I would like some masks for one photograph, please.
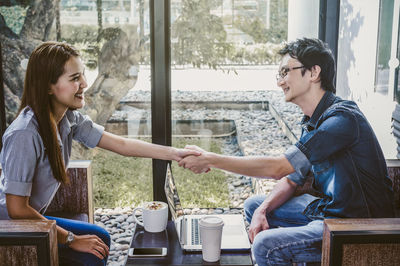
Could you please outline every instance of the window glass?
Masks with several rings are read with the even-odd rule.
[[[273,143],[273,136],[264,132],[266,124],[270,123],[270,116],[266,103],[274,97],[280,102],[282,93],[277,88],[275,76],[277,72],[280,57],[276,55],[282,42],[287,40],[287,1],[267,0],[203,0],[199,1],[179,0],[171,0],[171,82],[172,108],[172,145],[182,147],[188,144],[194,144],[208,150],[229,155],[250,155],[261,154],[262,145],[258,146],[256,138],[265,138],[263,143]],[[244,186],[234,186],[232,180],[239,184],[249,185],[250,178],[230,175],[218,170],[197,176],[187,170],[179,169],[174,163],[173,168],[174,174],[179,188],[182,205],[186,208],[206,207],[243,207],[240,198],[246,198]],[[263,154],[279,152],[280,147],[265,149]],[[237,138],[241,130],[241,139]],[[261,127],[255,126],[264,123]]]
[[[389,63],[391,51],[392,34],[393,12],[394,2],[395,1],[391,0],[380,1],[379,22],[377,54],[377,59],[375,79],[375,91],[384,95],[388,95],[389,77],[389,71],[390,73]]]
[[[5,37],[2,41],[4,64],[5,99],[8,124],[15,118],[20,102],[25,74],[24,63],[34,48],[43,41],[54,40],[70,43],[79,49],[84,63],[88,86],[85,96],[86,105],[80,112],[89,115],[93,121],[104,126],[106,130],[119,135],[151,141],[150,83],[149,12],[149,0],[92,0],[30,1],[18,0],[16,1],[1,1],[0,11],[1,15],[0,29]],[[124,207],[152,199],[152,168],[150,159],[127,158],[97,149],[88,150],[79,145],[73,145],[72,159],[93,159],[94,199],[96,207]]]

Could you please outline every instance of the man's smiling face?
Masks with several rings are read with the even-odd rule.
[[[286,102],[291,102],[296,103],[298,98],[300,98],[308,92],[310,88],[310,81],[309,79],[311,71],[306,70],[303,76],[302,72],[305,70],[303,66],[297,59],[293,58],[287,53],[282,59],[281,63],[279,67],[279,73],[284,77],[280,77],[277,82],[277,85],[282,88],[284,93]]]

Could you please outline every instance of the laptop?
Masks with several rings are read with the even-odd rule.
[[[164,188],[169,207],[176,229],[181,247],[184,251],[201,251],[201,240],[198,222],[204,215],[185,215],[183,211],[175,184],[170,165],[168,163]],[[224,223],[222,238],[221,249],[229,251],[238,251],[249,250],[251,247],[242,215],[238,214],[231,215],[229,214],[216,215],[212,214],[212,216],[220,217]]]

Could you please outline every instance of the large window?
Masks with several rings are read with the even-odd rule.
[[[271,118],[266,103],[273,100],[280,101],[281,92],[277,90],[275,75],[279,58],[276,53],[281,43],[287,39],[287,1],[265,0],[171,0],[171,54],[172,142],[173,146],[197,145],[204,149],[228,155],[259,155],[263,154],[274,155],[284,151],[261,145],[274,143],[274,135],[264,131]],[[187,208],[204,207],[243,207],[240,198],[247,196],[232,185],[232,178],[236,183],[249,184],[249,177],[234,176],[215,169],[199,176],[187,171],[182,171],[174,164],[173,168],[177,181],[177,185],[181,195],[182,205]]]
[[[84,64],[88,85],[85,95],[86,105],[82,112],[90,116],[93,121],[104,126],[106,130],[122,136],[138,138],[151,142],[150,67],[150,44],[149,37],[150,29],[149,0],[132,0],[128,1],[96,0],[77,1],[71,0],[35,0],[33,1],[2,1],[0,13],[5,22],[5,27],[0,27],[3,35],[2,43],[4,62],[4,72],[7,120],[9,124],[15,117],[19,106],[22,93],[24,76],[24,61],[41,41],[55,40],[68,42],[80,50]],[[96,207],[119,207],[128,206],[152,199],[152,162],[148,159],[125,158],[100,149],[88,150],[79,145],[74,145],[72,159],[93,159],[94,195]]]
[[[166,144],[171,131],[173,136],[172,145],[182,147],[188,144],[196,144],[205,149],[227,154],[257,154],[250,139],[260,136],[266,144],[276,145],[272,148],[256,147],[272,155],[281,153],[280,146],[275,144],[275,136],[244,122],[270,123],[271,118],[265,113],[268,101],[281,101],[281,92],[277,91],[275,76],[279,58],[275,55],[282,41],[287,40],[287,1],[273,0],[171,0],[167,1],[137,0],[88,0],[84,1],[66,0],[38,0],[28,1],[2,1],[0,12],[5,22],[5,27],[0,27],[5,38],[2,42],[5,59],[5,83],[7,119],[9,123],[15,118],[22,92],[24,75],[23,62],[41,41],[51,40],[66,41],[80,49],[89,85],[86,95],[87,106],[81,111],[87,114],[96,122],[105,126],[108,131],[125,136]],[[162,192],[163,168],[157,167],[157,162],[146,159],[123,158],[98,149],[90,151],[76,144],[72,158],[81,159],[92,159],[94,163],[95,199],[96,206],[124,206],[152,199],[152,175],[160,177],[154,178],[156,199]],[[178,185],[190,184],[187,194],[194,193],[186,202],[188,207],[223,207],[229,205],[228,195],[231,191],[226,187],[226,173],[217,172],[216,183],[207,183],[204,178],[191,176],[190,172],[178,170],[174,163]],[[168,124],[170,109],[172,114],[172,128],[154,128],[161,124]],[[212,187],[216,188],[212,193],[219,194],[220,201],[207,192]],[[245,138],[237,139],[239,130]],[[170,25],[170,32],[161,26]],[[159,135],[166,141],[157,142]],[[243,182],[250,181],[243,176]],[[172,105],[168,102],[171,96]],[[182,195],[184,203],[186,195]]]

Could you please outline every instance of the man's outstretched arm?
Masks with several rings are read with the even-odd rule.
[[[294,169],[285,156],[274,157],[256,156],[248,156],[242,157],[222,155],[204,151],[197,147],[189,145],[185,147],[189,149],[194,149],[202,152],[201,156],[189,156],[183,159],[178,164],[183,167],[191,170],[196,173],[201,173],[206,171],[211,168],[217,168],[244,175],[256,177],[263,177],[277,179],[277,180],[294,172]]]

